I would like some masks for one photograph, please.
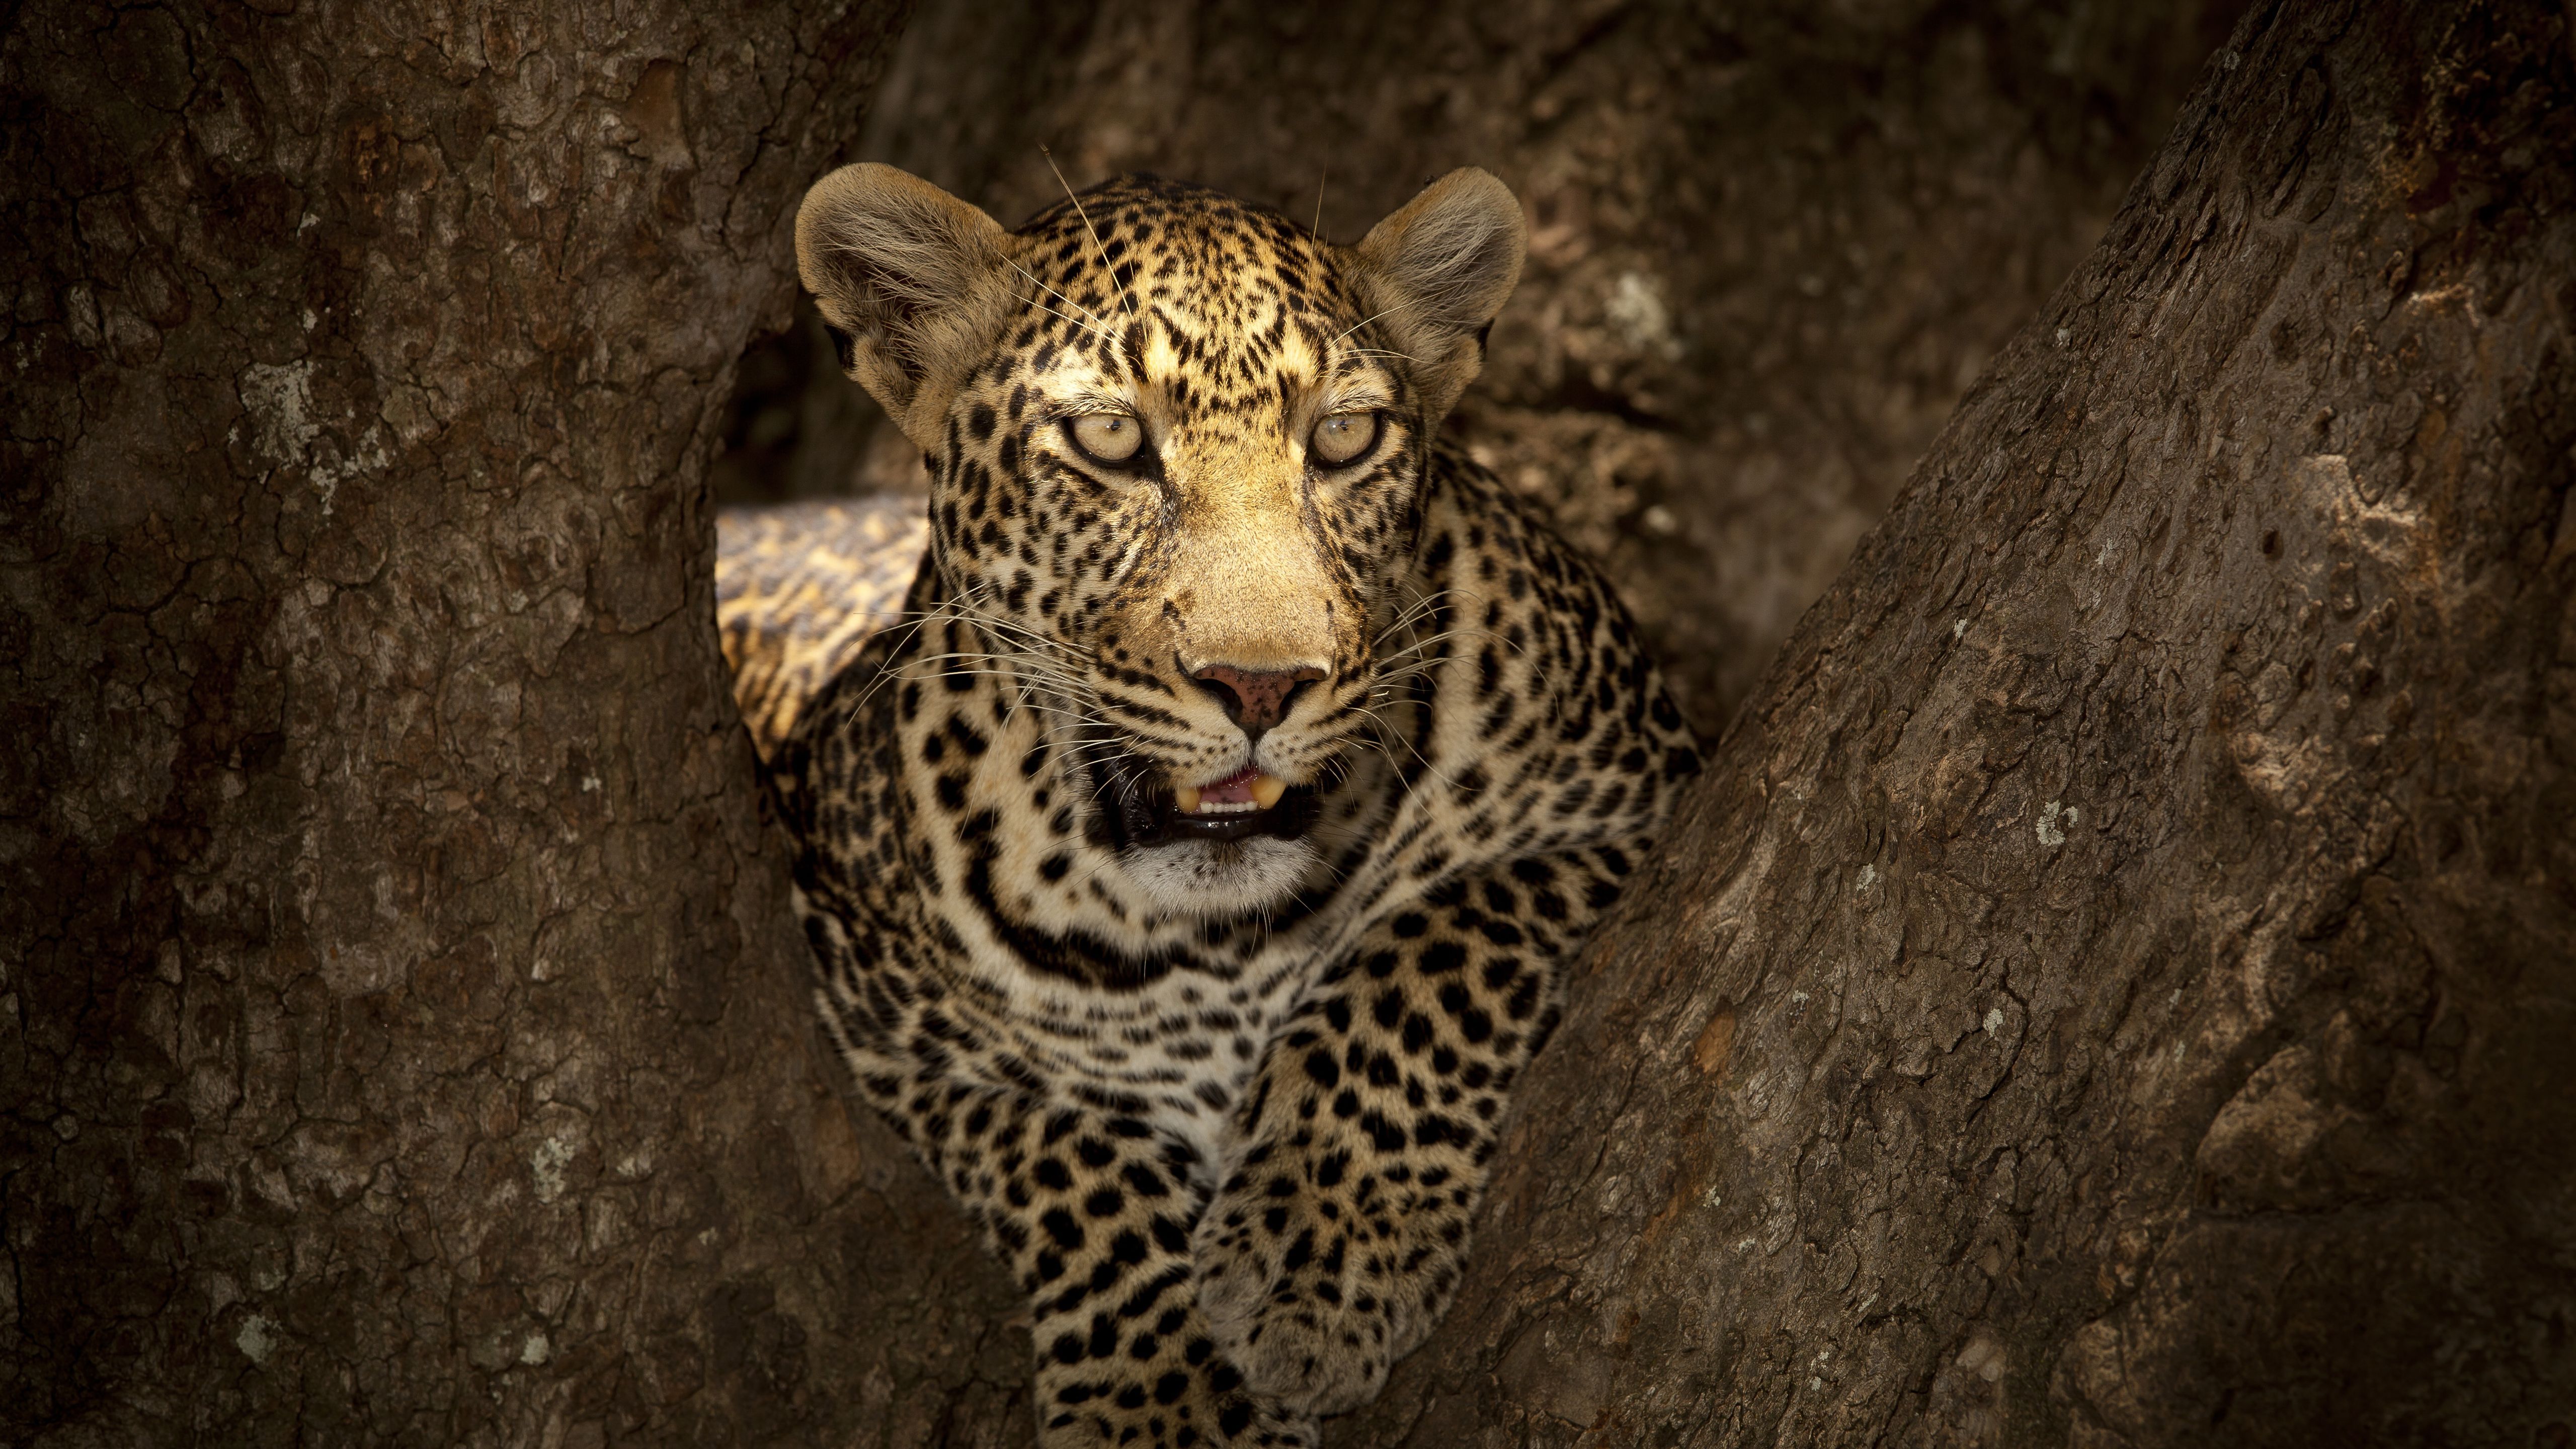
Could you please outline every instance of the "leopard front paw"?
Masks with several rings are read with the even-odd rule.
[[[1306,1215],[1305,1222],[1278,1222],[1285,1210],[1274,1205],[1233,1212],[1222,1199],[1206,1218],[1197,1249],[1199,1302],[1217,1342],[1245,1375],[1247,1386],[1295,1411],[1319,1416],[1341,1413],[1369,1402],[1383,1386],[1393,1357],[1410,1343],[1399,1301],[1385,1289],[1391,1266],[1377,1246],[1383,1235],[1367,1226]]]

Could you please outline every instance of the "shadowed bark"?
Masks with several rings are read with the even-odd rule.
[[[943,1201],[872,1119],[851,1128],[809,1025],[804,960],[712,635],[703,462],[735,358],[789,311],[793,202],[850,144],[902,7],[779,3],[736,15],[672,3],[467,7],[390,3],[26,7],[0,42],[0,206],[13,245],[5,488],[0,504],[0,1210],[0,1438],[14,1444],[906,1444],[1026,1435],[1024,1351],[1000,1326],[1011,1304]]]
[[[2081,1445],[2565,1444],[2576,1418],[2576,813],[2576,53],[2560,6],[2293,3],[2250,20],[2088,261],[1993,366],[1756,690],[1655,866],[1589,954],[1566,1026],[1532,1072],[1458,1310],[1336,1442],[1432,1445],[2076,1444]]]

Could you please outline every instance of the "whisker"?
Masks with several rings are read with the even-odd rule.
[[[1380,319],[1411,306],[1411,302],[1400,302],[1394,306],[1382,310],[1354,324],[1331,339],[1331,343],[1339,343],[1361,328]]]
[[[1464,600],[1482,600],[1484,596],[1462,587],[1452,586],[1427,594],[1417,594],[1414,602],[1399,612],[1398,617],[1375,637],[1380,640],[1438,610],[1444,600],[1454,597]]]
[[[1108,325],[1106,321],[1059,290],[1038,277],[1013,259],[1011,264],[1023,277],[1067,306],[1081,312],[1095,324],[1095,329],[1105,329]],[[1109,332],[1101,330],[1097,333],[1106,340],[1115,340]]]
[[[1085,323],[1060,310],[1046,304],[1033,297],[1021,299],[1031,305],[1055,315],[1072,324],[1078,329],[1090,332],[1102,339],[1103,343],[1114,345],[1116,340],[1114,336],[1097,326]]]
[[[1111,283],[1117,290],[1131,323],[1135,320],[1135,308],[1125,286],[1109,263],[1094,227],[1090,223],[1085,209],[1054,160],[1050,150],[1042,145],[1040,149],[1076,211],[1090,237],[1097,256]]]
[[[1415,761],[1420,764],[1424,772],[1445,786],[1455,788],[1456,780],[1440,769],[1408,739],[1399,736],[1396,742],[1402,744]],[[1360,713],[1376,722],[1377,726],[1391,734],[1395,728],[1378,717],[1373,709],[1362,707]],[[1402,762],[1397,759],[1381,739],[1381,749],[1386,753],[1390,763],[1401,773]]]

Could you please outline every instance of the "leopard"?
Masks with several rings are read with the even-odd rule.
[[[1647,858],[1702,754],[1613,586],[1447,427],[1524,263],[1526,222],[1511,190],[1481,168],[1448,172],[1349,245],[1222,191],[1139,173],[1066,194],[1017,228],[899,168],[862,162],[816,182],[794,221],[799,272],[852,377],[919,452],[929,492],[910,531],[843,504],[720,522],[718,620],[791,864],[820,1021],[858,1096],[892,1124],[1027,1296],[1039,1441],[1048,1446],[1316,1445],[1325,1419],[1369,1402],[1455,1297],[1512,1092],[1563,1015],[1569,964]],[[881,561],[890,538],[919,551],[900,598]]]

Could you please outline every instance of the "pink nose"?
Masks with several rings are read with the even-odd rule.
[[[1324,678],[1322,670],[1311,668],[1266,672],[1244,671],[1220,664],[1197,670],[1191,677],[1223,703],[1229,718],[1255,737],[1280,723],[1293,706],[1294,698],[1304,684]]]

